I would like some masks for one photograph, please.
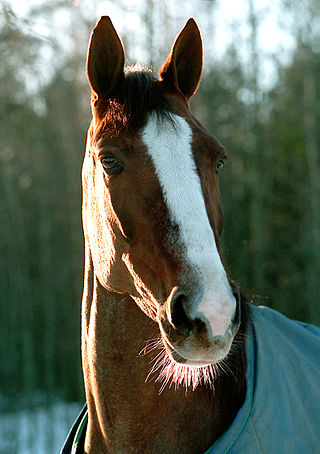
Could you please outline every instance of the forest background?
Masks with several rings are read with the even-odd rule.
[[[220,176],[226,226],[222,238],[224,260],[230,274],[254,303],[270,306],[291,317],[316,324],[320,323],[319,287],[320,259],[320,0],[224,1],[195,0],[189,3],[176,0],[97,1],[35,0],[25,2],[0,0],[0,321],[0,454],[55,452],[68,425],[83,397],[80,352],[80,305],[82,286],[83,252],[80,175],[86,132],[90,120],[89,89],[85,74],[86,49],[90,32],[100,14],[109,14],[125,44],[127,63],[148,63],[159,69],[175,37],[190,15],[196,19],[203,35],[205,50],[205,68],[200,88],[191,105],[196,117],[223,142],[231,156]],[[63,427],[51,425],[52,421],[60,418],[59,411],[65,416]],[[41,448],[37,434],[44,432]]]

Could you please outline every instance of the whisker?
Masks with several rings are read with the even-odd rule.
[[[161,341],[161,350],[149,363],[153,363],[147,376],[145,381],[149,380],[151,376],[158,372],[158,374],[155,378],[155,382],[160,383],[159,395],[163,392],[166,387],[171,388],[173,385],[176,390],[180,386],[184,387],[187,393],[188,388],[190,388],[194,391],[199,384],[204,384],[214,389],[214,381],[220,370],[214,365],[209,365],[201,367],[190,366],[178,364],[170,358]],[[160,347],[160,342],[156,345]]]
[[[225,358],[218,363],[218,367],[221,367],[224,372],[224,373],[232,375],[237,382],[237,378],[234,373],[231,367],[229,366],[227,358]]]
[[[231,375],[237,381],[234,368],[236,367],[231,360],[233,356],[241,352],[243,344],[243,340],[247,338],[249,334],[243,333],[238,333],[231,346],[230,351],[226,357],[217,363],[199,367],[180,364],[170,358],[165,348],[161,338],[156,338],[148,340],[145,346],[138,355],[147,355],[159,349],[159,352],[152,357],[150,361],[150,369],[145,380],[146,382],[151,379],[160,384],[159,395],[167,388],[173,387],[176,389],[180,386],[184,387],[186,392],[190,389],[194,391],[200,384],[208,386],[214,391],[214,385],[218,376],[222,374]]]
[[[147,341],[145,346],[143,348],[139,353],[138,356],[142,356],[147,354],[151,352],[161,346],[162,346],[162,342],[161,338],[154,338],[156,339],[151,339]]]

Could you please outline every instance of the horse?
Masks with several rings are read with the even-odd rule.
[[[226,272],[221,255],[220,240],[224,221],[219,186],[219,175],[228,154],[223,145],[191,113],[189,101],[199,86],[203,63],[202,39],[196,23],[190,18],[178,35],[157,77],[149,69],[138,65],[126,68],[123,45],[109,17],[101,17],[91,35],[87,59],[87,74],[91,90],[92,121],[89,128],[82,174],[83,196],[83,225],[85,244],[85,265],[82,307],[82,359],[86,398],[86,405],[80,414],[61,452],[158,454],[237,453],[289,453],[316,452],[319,438],[315,423],[318,419],[319,387],[314,377],[319,377],[319,332],[316,328],[294,322],[270,309],[256,307],[248,303]],[[301,401],[295,398],[303,379],[303,399],[313,396],[308,402],[308,412],[297,410]],[[307,358],[311,378],[297,368]],[[294,353],[287,340],[287,331],[296,339]],[[284,406],[276,390],[291,397]],[[302,417],[302,438],[297,437],[297,425]],[[296,378],[289,382],[291,368]],[[283,437],[284,430],[291,439]]]

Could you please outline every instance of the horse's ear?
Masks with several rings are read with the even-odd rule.
[[[87,74],[90,85],[93,91],[97,94],[98,98],[105,98],[115,90],[124,77],[124,49],[120,39],[113,26],[112,22],[108,16],[102,16],[96,25],[92,32],[90,39],[87,58]]]
[[[175,40],[170,53],[159,72],[160,81],[167,85],[170,91],[176,91],[180,93],[188,99],[196,92],[200,81],[202,71],[203,61],[202,39],[197,25],[193,18],[190,18]]]

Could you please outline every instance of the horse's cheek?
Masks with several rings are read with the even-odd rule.
[[[132,279],[128,278],[128,271],[121,258],[126,251],[128,246],[119,234],[117,225],[107,189],[100,186],[94,193],[88,197],[87,211],[87,232],[91,250],[95,272],[102,286],[109,290],[124,293],[135,294],[136,292]]]

